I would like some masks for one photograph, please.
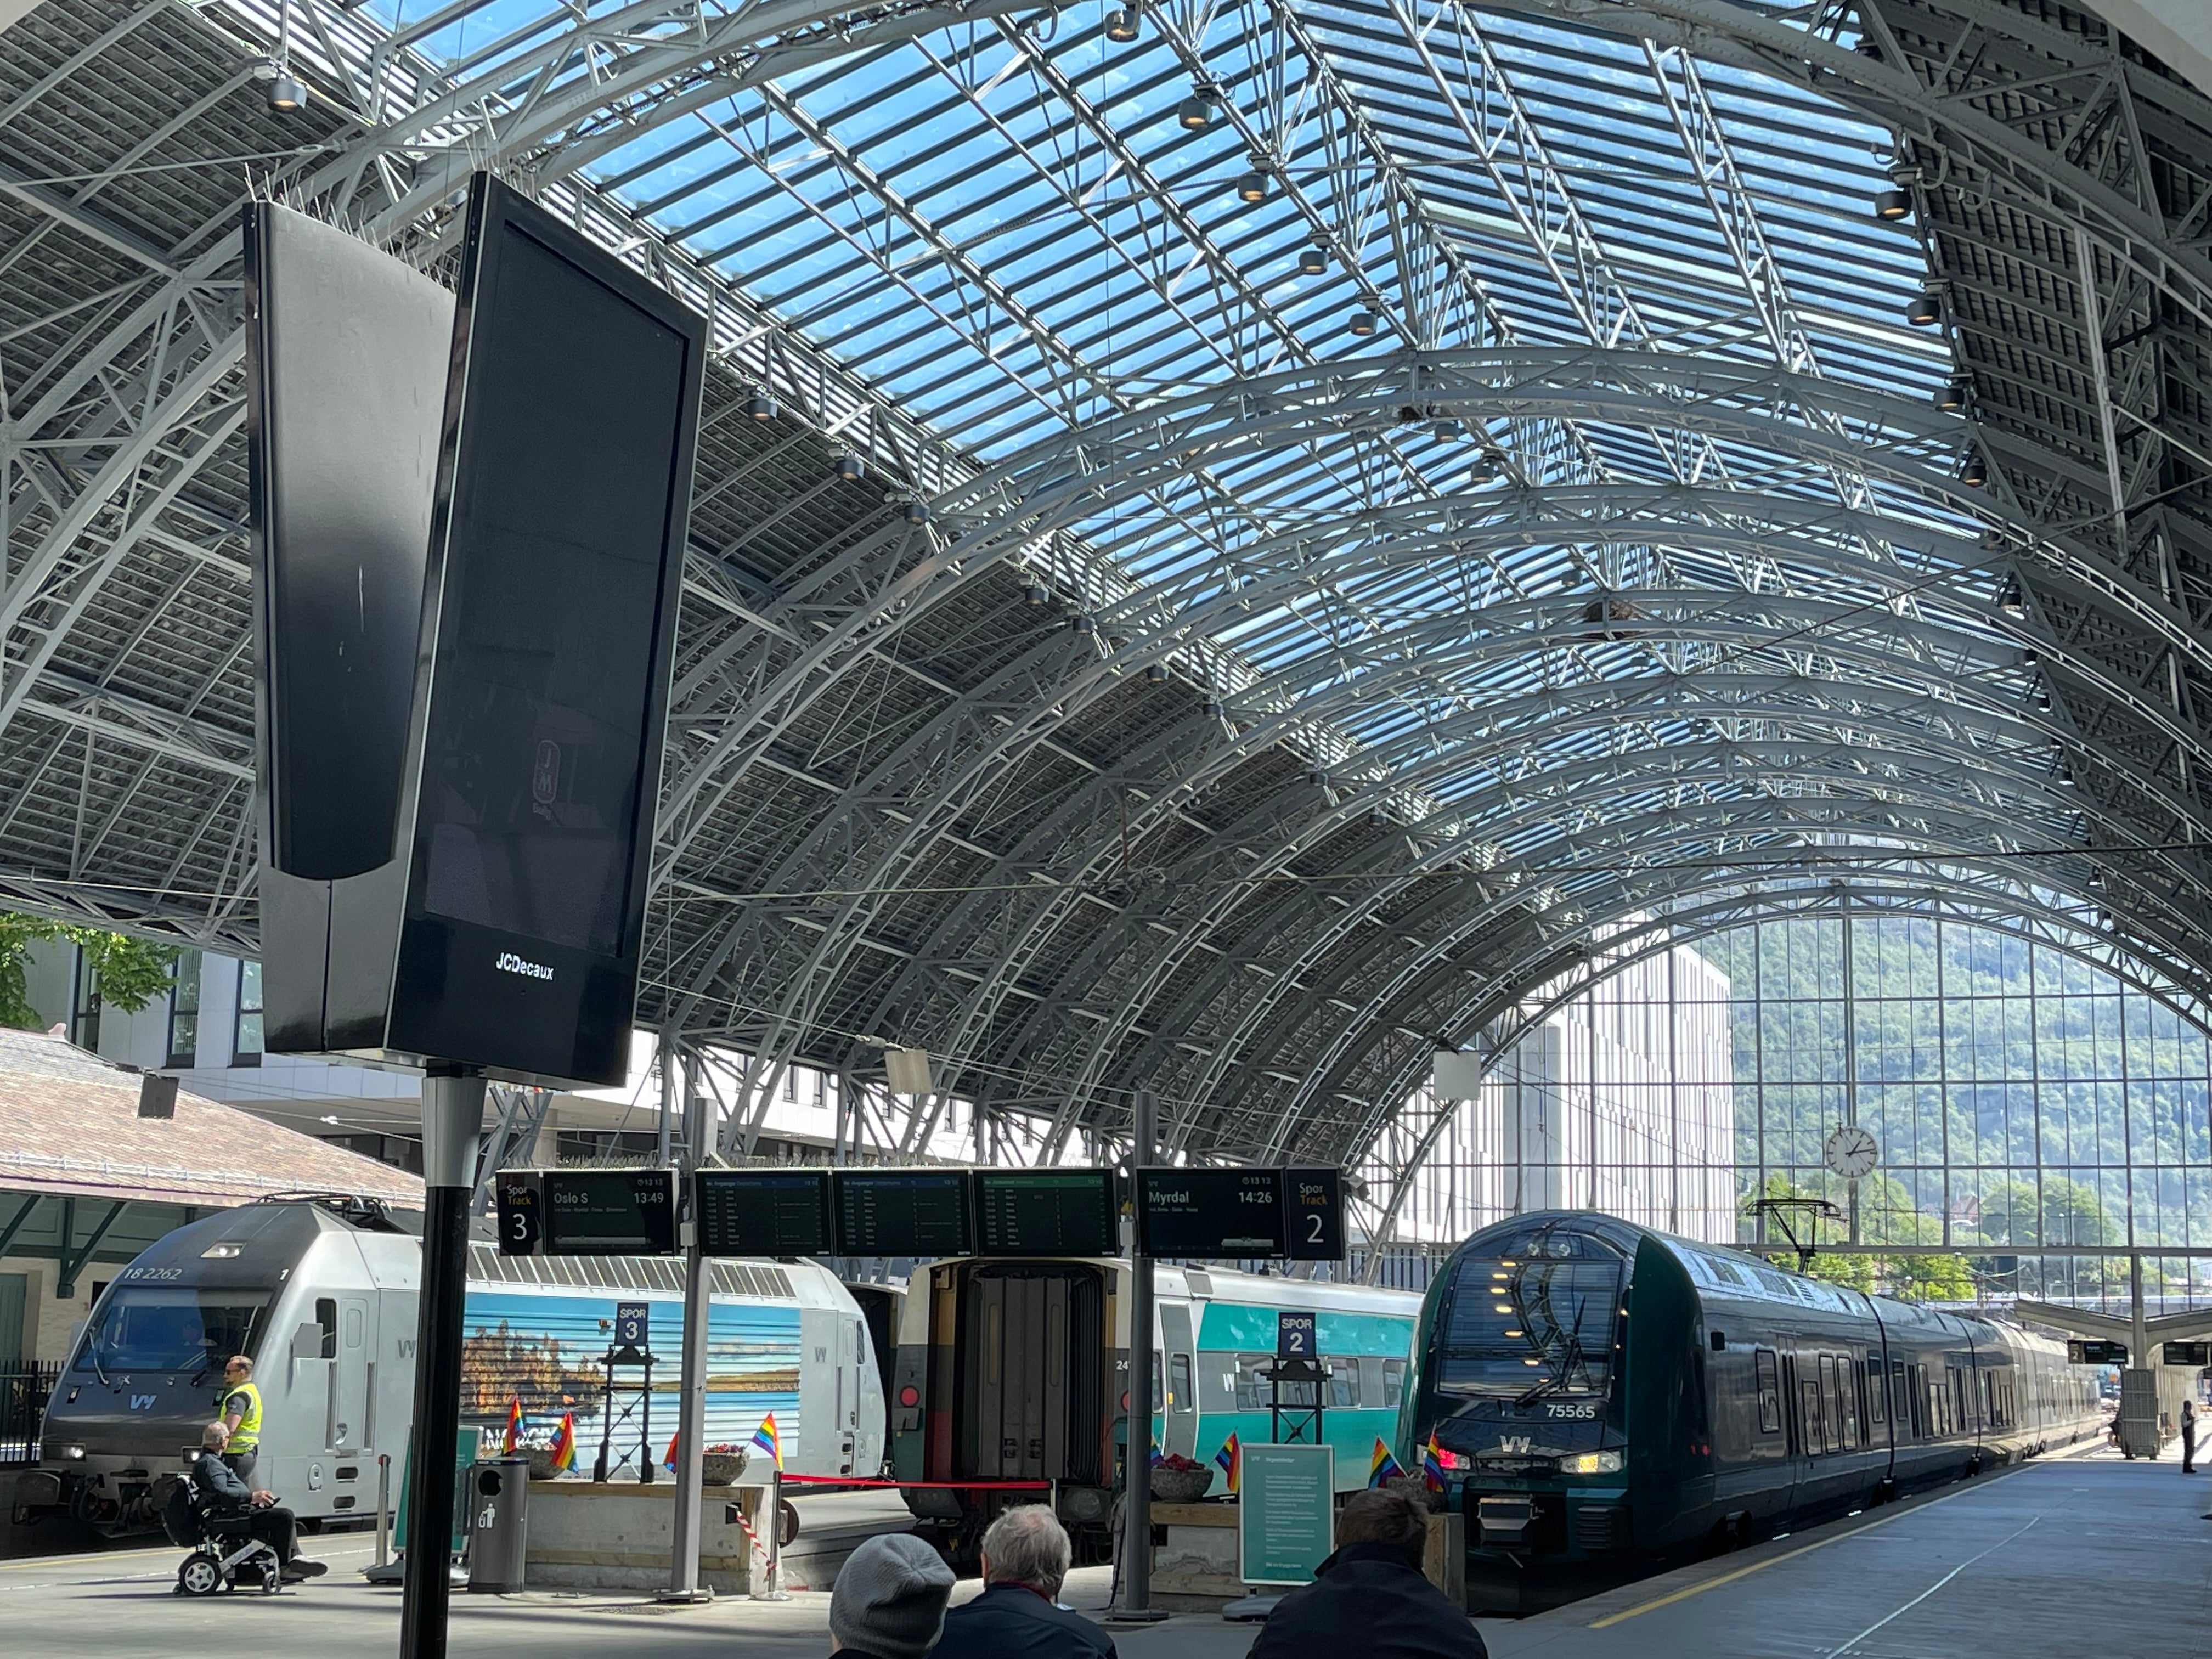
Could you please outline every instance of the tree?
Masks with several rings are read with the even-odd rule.
[[[29,1006],[25,962],[31,945],[45,940],[66,939],[81,947],[92,970],[94,986],[103,1002],[127,1012],[137,1012],[169,988],[179,951],[176,946],[134,939],[119,933],[9,912],[0,912],[0,1024],[17,1029],[38,1030],[40,1016]]]

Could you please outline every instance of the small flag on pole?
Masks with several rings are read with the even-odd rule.
[[[1370,1488],[1380,1488],[1390,1479],[1402,1478],[1406,1473],[1379,1436],[1375,1441],[1370,1460]]]
[[[520,1399],[516,1395],[512,1400],[503,1434],[501,1449],[503,1453],[511,1454],[515,1452],[520,1437],[522,1413]]]
[[[1163,1461],[1163,1454],[1157,1437],[1153,1437],[1150,1443],[1149,1462],[1150,1466],[1158,1467]]]
[[[672,1434],[662,1461],[663,1466],[673,1471],[678,1468],[678,1446],[680,1434]]]
[[[1231,1495],[1238,1493],[1241,1463],[1241,1449],[1237,1434],[1232,1431],[1217,1453],[1214,1462],[1224,1469],[1226,1476],[1225,1491]]]
[[[1446,1487],[1441,1450],[1433,1430],[1424,1449],[1422,1471],[1425,1486],[1431,1491],[1443,1492]]]
[[[764,1416],[751,1437],[750,1444],[769,1453],[776,1469],[783,1468],[779,1433],[772,1411]]]
[[[551,1447],[553,1468],[557,1471],[566,1471],[574,1468],[576,1449],[576,1441],[572,1413],[564,1413]]]

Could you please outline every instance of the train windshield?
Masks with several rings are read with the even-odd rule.
[[[265,1293],[228,1288],[135,1287],[118,1291],[106,1300],[80,1346],[72,1369],[100,1375],[113,1372],[218,1372],[230,1355],[252,1353],[270,1297]]]
[[[1574,1256],[1468,1258],[1462,1261],[1437,1336],[1436,1386],[1441,1393],[1462,1395],[1603,1396],[1610,1386],[1614,1352],[1614,1323],[1622,1287],[1625,1264],[1592,1240],[1550,1240],[1589,1249]]]

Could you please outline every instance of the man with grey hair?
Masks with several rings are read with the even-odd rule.
[[[1115,1643],[1097,1625],[1058,1603],[1058,1596],[1071,1565],[1071,1544],[1066,1532],[1048,1507],[1032,1504],[1006,1510],[987,1529],[981,1544],[983,1593],[947,1613],[941,1651],[962,1659],[1116,1659]]]

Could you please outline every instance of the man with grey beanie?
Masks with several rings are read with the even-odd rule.
[[[829,1610],[833,1652],[853,1659],[924,1659],[937,1644],[955,1576],[933,1547],[912,1534],[886,1534],[867,1538],[846,1562],[835,1581]]]

